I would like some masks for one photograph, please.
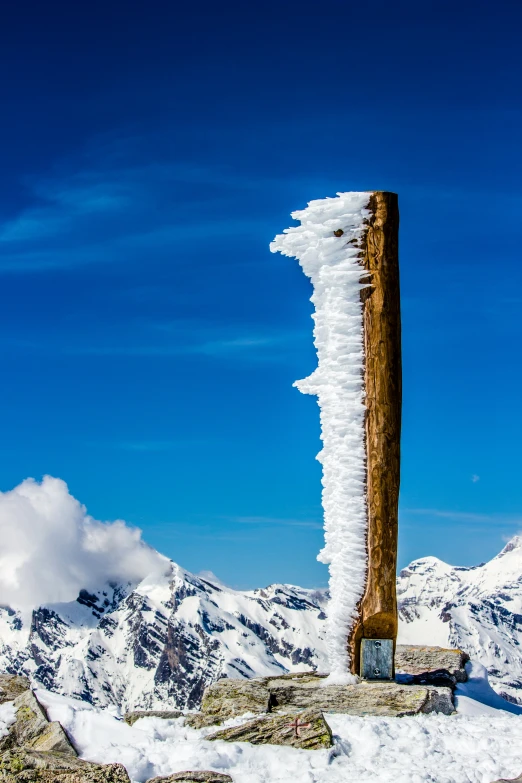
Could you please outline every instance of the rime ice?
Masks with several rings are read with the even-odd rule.
[[[366,499],[365,409],[363,324],[363,308],[360,294],[365,270],[359,259],[359,241],[364,232],[364,221],[371,214],[367,208],[372,193],[338,193],[337,197],[311,201],[306,209],[291,214],[301,225],[287,229],[270,244],[271,251],[297,258],[314,289],[311,299],[315,307],[314,342],[318,357],[318,367],[309,377],[294,384],[301,392],[318,396],[323,450],[317,456],[323,467],[323,501],[325,533],[325,546],[317,559],[329,564],[331,597],[328,611],[327,640],[330,665],[330,682],[352,682],[347,641],[363,591],[367,564],[366,545],[367,518]]]

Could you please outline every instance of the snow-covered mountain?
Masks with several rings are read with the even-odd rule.
[[[324,615],[325,593],[286,585],[277,585],[242,593],[191,574],[170,562],[163,576],[146,579],[136,586],[108,586],[97,592],[81,591],[75,602],[43,606],[27,617],[8,608],[0,608],[0,671],[26,673],[47,689],[84,699],[101,706],[117,705],[125,709],[176,706],[183,709],[197,707],[206,686],[220,677],[253,677],[299,670],[325,669]]]
[[[522,537],[516,535],[495,558],[487,563],[468,568],[450,566],[434,557],[429,557],[413,561],[398,577],[399,623],[399,643],[412,644],[427,644],[461,648],[488,668],[491,684],[500,695],[513,702],[522,704]]]
[[[24,672],[50,690],[84,699],[101,706],[118,705],[124,709],[163,707],[193,708],[198,706],[205,686],[221,676],[246,677],[309,669],[328,670],[324,638],[326,593],[282,584],[245,592],[231,590],[214,579],[195,576],[170,562],[163,576],[150,577],[137,585],[108,585],[96,592],[81,591],[76,602],[47,605],[26,616],[8,608],[0,608],[0,671]],[[460,647],[488,668],[493,687],[508,699],[522,704],[522,538],[516,536],[492,562],[471,568],[452,567],[433,557],[413,561],[398,577],[400,624],[399,643]]]

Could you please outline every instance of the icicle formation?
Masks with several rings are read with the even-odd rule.
[[[311,300],[315,307],[314,341],[318,357],[318,367],[309,377],[294,384],[302,393],[317,395],[320,410],[322,449],[317,458],[323,465],[323,501],[325,532],[325,546],[318,556],[319,561],[329,564],[330,603],[328,608],[327,639],[330,668],[329,683],[349,683],[356,679],[351,675],[347,641],[364,588],[367,564],[366,543],[367,521],[366,499],[363,310],[360,293],[364,285],[360,281],[365,271],[358,258],[359,250],[354,240],[359,240],[364,231],[364,220],[371,214],[367,208],[371,193],[338,193],[337,197],[311,201],[306,209],[292,213],[292,218],[301,221],[301,225],[287,229],[270,244],[271,251],[297,258],[315,288]]]

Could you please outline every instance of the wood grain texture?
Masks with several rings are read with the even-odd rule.
[[[377,191],[372,193],[369,204],[371,215],[362,243],[362,263],[368,271],[368,281],[372,286],[362,291],[365,362],[367,484],[367,509],[368,517],[367,540],[368,564],[365,590],[359,606],[358,616],[348,641],[351,657],[352,672],[358,674],[360,666],[360,646],[362,638],[396,640],[397,632],[396,569],[398,528],[398,503],[400,479],[400,448],[402,388],[400,296],[398,252],[398,234],[399,222],[398,199],[395,193]]]

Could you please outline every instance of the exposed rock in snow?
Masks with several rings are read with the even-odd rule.
[[[28,679],[24,677],[20,677],[12,674],[0,674],[0,704],[13,701],[17,697],[29,689],[30,683]]]
[[[223,679],[206,689],[201,708],[201,713],[189,716],[189,725],[198,728],[241,716],[245,713],[274,713],[313,709],[319,712],[328,712],[357,715],[401,716],[422,713],[440,712],[449,715],[455,711],[450,687],[406,685],[388,681],[359,682],[353,685],[329,685],[329,678],[314,674],[304,674],[279,677],[254,678],[245,682]]]
[[[516,536],[506,546],[499,555],[488,563],[468,568],[451,566],[433,557],[416,560],[400,573],[398,580],[399,624],[399,644],[425,644],[459,648],[487,668],[491,685],[506,699],[522,704],[522,537]]]
[[[130,727],[138,720],[149,717],[160,718],[166,720],[171,720],[180,717],[183,713],[178,710],[169,711],[161,710],[138,710],[124,714],[124,720]]]
[[[47,752],[58,753],[73,757],[77,755],[62,727],[58,721],[50,722],[43,707],[39,703],[32,690],[27,690],[14,700],[13,707],[15,711],[16,719],[10,727],[7,735],[0,739],[0,753],[20,748],[31,749],[40,752]]]
[[[99,765],[80,759],[67,734],[59,721],[50,721],[45,709],[29,686],[28,680],[21,677],[9,684],[22,692],[12,702],[3,704],[0,708],[0,764],[2,783],[18,783],[37,780],[41,783],[130,783],[126,770],[121,764]]]
[[[142,581],[138,586],[108,586],[96,592],[81,591],[76,602],[45,606],[34,611],[30,620],[10,609],[0,608],[0,671],[29,674],[35,682],[50,690],[83,699],[101,706],[116,705],[124,710],[175,707],[189,709],[199,706],[205,686],[223,676],[239,678],[281,674],[294,671],[325,669],[324,629],[326,596],[323,592],[276,584],[262,590],[241,592],[213,584],[189,573],[172,563],[164,576]]]
[[[270,676],[299,671],[326,671],[325,621],[326,593],[282,585],[246,592],[236,591],[192,575],[172,563],[165,577],[145,580],[138,585],[120,585],[80,594],[78,601],[41,607],[28,617],[8,608],[0,607],[0,671],[27,674],[46,688],[102,706],[117,705],[121,710],[198,708],[205,687],[221,677],[244,678]],[[401,643],[459,647],[487,668],[492,687],[513,702],[522,703],[522,539],[515,537],[492,562],[473,568],[452,567],[432,557],[412,562],[398,577]]]
[[[261,715],[246,723],[221,729],[207,736],[208,740],[212,741],[223,740],[229,742],[247,742],[257,745],[280,745],[309,750],[315,750],[329,748],[332,744],[332,732],[321,711],[310,709],[293,713]]]
[[[185,771],[173,775],[156,777],[146,782],[149,783],[233,783],[232,778],[228,775],[223,774],[211,771]]]
[[[275,745],[254,745],[249,742],[207,741],[212,729],[195,730],[187,726],[183,718],[170,721],[147,717],[130,727],[106,710],[100,710],[87,703],[50,693],[39,693],[51,718],[60,721],[75,743],[82,757],[98,763],[117,762],[124,764],[133,783],[143,783],[157,776],[169,776],[186,769],[211,770],[230,775],[235,783],[328,783],[412,783],[416,781],[435,781],[439,783],[488,783],[499,778],[514,778],[521,770],[522,721],[519,716],[496,709],[496,714],[462,715],[449,716],[433,714],[398,718],[326,714],[325,718],[332,729],[334,747],[311,751]],[[198,779],[182,775],[180,780],[189,782]]]
[[[446,686],[454,690],[458,682],[466,682],[467,676],[465,665],[469,658],[467,654],[460,650],[435,647],[408,645],[396,645],[395,662],[396,680],[402,683]]]

